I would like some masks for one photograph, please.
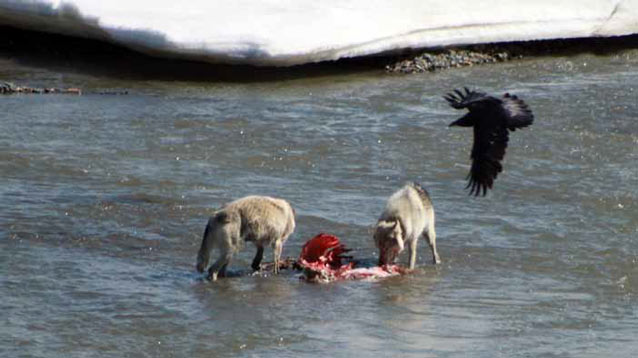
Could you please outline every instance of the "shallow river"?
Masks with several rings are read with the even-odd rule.
[[[638,348],[638,50],[602,56],[587,55],[535,59],[419,75],[401,76],[374,72],[272,82],[240,84],[122,79],[21,64],[0,58],[0,79],[31,86],[83,87],[85,95],[14,95],[0,98],[0,357],[214,357],[631,357]],[[420,241],[417,272],[376,282],[349,281],[322,285],[300,281],[297,273],[235,277],[208,283],[193,268],[208,214],[225,202],[251,193],[286,197],[297,211],[297,229],[284,247],[284,256],[297,256],[303,243],[320,231],[338,235],[358,258],[373,259],[376,254],[370,232],[388,196],[406,181],[420,181],[431,193],[437,216],[436,226],[441,265],[432,266],[428,245]],[[470,129],[446,127],[463,113],[450,108],[440,96],[461,85],[497,94],[512,92],[525,99],[537,116],[533,127],[512,133],[502,173],[487,197],[470,197],[464,189],[472,137]],[[255,250],[249,245],[232,263],[232,271],[247,270]],[[105,89],[127,89],[128,96],[90,94]]]

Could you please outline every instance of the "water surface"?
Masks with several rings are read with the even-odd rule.
[[[14,95],[0,97],[0,313],[0,357],[294,357],[305,356],[500,357],[631,357],[638,349],[638,165],[638,50],[600,56],[586,55],[538,59],[409,76],[386,75],[381,72],[262,83],[237,84],[130,80],[22,65],[5,58],[0,61],[0,78],[29,86],[83,87],[86,95]],[[362,259],[376,256],[370,230],[389,195],[410,179],[421,183],[431,192],[437,216],[437,235],[442,264],[434,267],[425,241],[420,246],[417,273],[381,281],[312,285],[300,281],[295,273],[235,278],[210,283],[194,272],[195,257],[208,215],[224,202],[253,193],[287,198],[297,210],[297,229],[284,248],[284,256],[297,256],[304,241],[322,231],[337,235]],[[464,189],[471,144],[471,130],[446,126],[463,113],[450,109],[440,95],[461,85],[499,94],[507,91],[523,97],[537,116],[533,127],[512,133],[503,168],[492,192],[483,198],[468,197]],[[250,246],[231,263],[235,270],[247,269],[254,253]],[[106,89],[128,89],[128,96],[106,96],[89,93]]]

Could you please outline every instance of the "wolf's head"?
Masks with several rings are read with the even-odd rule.
[[[217,241],[218,242],[221,238],[217,237],[225,235],[224,231],[226,226],[231,222],[229,215],[224,211],[221,210],[214,213],[209,220],[204,233],[201,246],[199,252],[198,252],[196,268],[199,273],[203,272],[209,264],[210,252]]]
[[[376,245],[379,250],[379,265],[392,264],[396,258],[404,249],[404,236],[402,228],[398,221],[399,220],[381,220],[377,223],[374,238]]]

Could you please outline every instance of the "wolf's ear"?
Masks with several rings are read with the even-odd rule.
[[[218,223],[222,224],[226,224],[230,222],[230,219],[228,213],[224,211],[220,211],[215,215],[215,219]]]

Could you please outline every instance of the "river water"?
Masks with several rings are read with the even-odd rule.
[[[344,357],[631,357],[638,348],[638,50],[628,50],[603,56],[544,57],[500,64],[407,76],[370,72],[257,83],[221,83],[128,79],[0,60],[0,79],[31,86],[82,87],[85,95],[11,95],[0,97],[0,357]],[[304,242],[321,231],[336,235],[353,250],[355,257],[373,260],[376,254],[370,231],[388,196],[409,180],[420,182],[430,191],[437,216],[436,226],[441,265],[432,266],[428,245],[420,241],[416,273],[374,282],[351,281],[319,285],[300,281],[297,273],[234,277],[208,283],[193,268],[208,214],[223,203],[250,194],[274,195],[289,200],[297,211],[297,229],[284,247],[284,256],[297,256]],[[470,197],[464,189],[472,137],[470,129],[446,127],[463,113],[450,108],[440,96],[461,85],[501,95],[506,91],[520,95],[536,114],[534,126],[511,134],[503,171],[486,197]],[[249,246],[232,261],[232,271],[242,274],[248,268],[255,250]],[[90,94],[104,89],[129,90],[128,96]]]

